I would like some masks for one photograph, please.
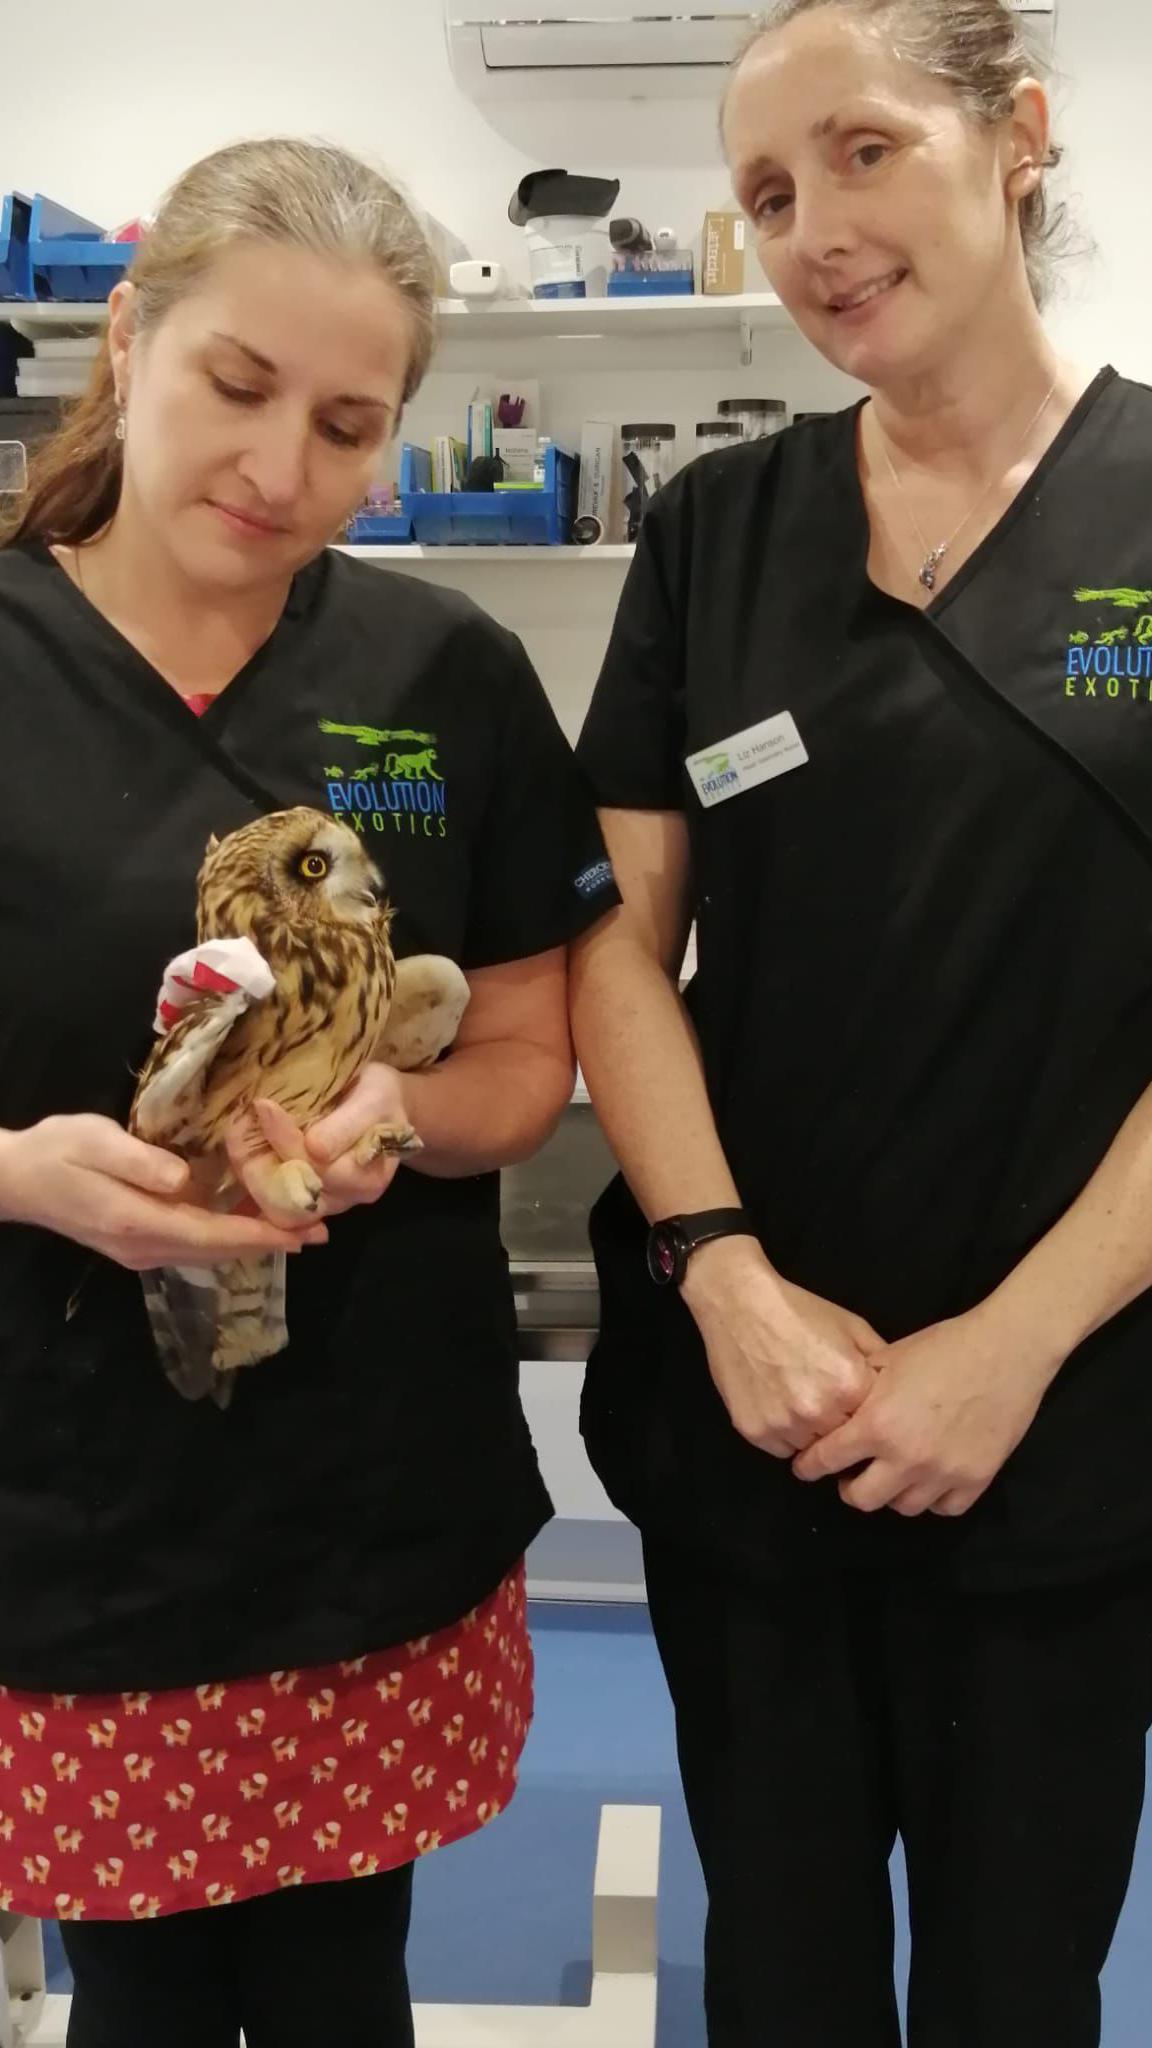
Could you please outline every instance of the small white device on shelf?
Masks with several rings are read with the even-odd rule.
[[[512,297],[522,295],[510,285],[502,262],[479,259],[455,262],[450,267],[450,281],[453,292],[462,298],[485,300]]]

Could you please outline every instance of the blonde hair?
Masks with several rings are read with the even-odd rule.
[[[948,87],[968,117],[991,126],[1012,112],[1014,89],[1027,78],[1048,79],[1052,68],[1025,42],[1019,15],[998,0],[776,0],[760,17],[734,60],[728,85],[746,57],[769,34],[819,7],[831,6],[873,22],[890,34],[896,53]],[[1057,263],[1075,241],[1065,204],[1053,204],[1043,181],[1019,205],[1019,221],[1029,282],[1038,307],[1049,297]],[[1054,168],[1061,161],[1062,151],[1053,145],[1044,168]]]
[[[403,298],[410,322],[411,348],[403,402],[413,397],[426,372],[435,343],[436,270],[429,244],[416,215],[398,189],[371,168],[338,148],[292,139],[246,141],[222,149],[194,165],[173,185],[140,247],[128,276],[135,287],[135,332],[146,336],[200,282],[224,248],[243,240],[290,244],[326,257],[373,265]],[[95,536],[115,514],[122,485],[122,448],[117,436],[118,411],[110,351],[105,344],[87,390],[30,462],[27,491],[0,531],[0,546],[37,538],[76,546]]]

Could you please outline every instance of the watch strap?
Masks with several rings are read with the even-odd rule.
[[[679,1233],[687,1251],[691,1251],[705,1243],[727,1235],[753,1234],[751,1220],[743,1208],[729,1207],[678,1215],[667,1220]]]
[[[661,1285],[682,1284],[691,1254],[705,1244],[730,1235],[756,1235],[751,1219],[743,1208],[726,1207],[657,1219],[649,1231],[647,1260],[651,1277]]]

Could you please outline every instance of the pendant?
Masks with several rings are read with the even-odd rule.
[[[930,593],[935,589],[937,578],[937,570],[947,551],[948,543],[943,543],[929,553],[919,571],[918,580]]]

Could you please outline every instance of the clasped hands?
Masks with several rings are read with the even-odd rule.
[[[889,1344],[861,1318],[776,1276],[754,1238],[731,1238],[703,1247],[693,1256],[682,1292],[705,1341],[712,1376],[738,1433],[769,1455],[790,1460],[799,1481],[834,1478],[845,1503],[866,1514],[887,1507],[904,1516],[964,1514],[981,1497],[1024,1437],[1062,1360],[1011,1328],[994,1297],[966,1313]]]

